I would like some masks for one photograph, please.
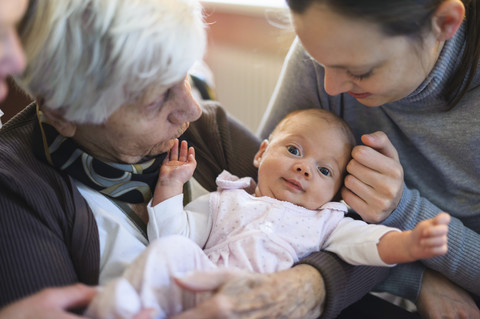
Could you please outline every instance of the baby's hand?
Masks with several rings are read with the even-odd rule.
[[[446,254],[448,247],[448,225],[450,221],[450,215],[444,212],[442,212],[434,218],[422,221],[412,230],[412,237],[411,254],[414,259],[424,259]]]
[[[181,194],[183,190],[183,185],[192,177],[196,167],[195,152],[193,147],[188,148],[188,144],[185,140],[180,143],[180,151],[179,148],[179,140],[176,138],[174,145],[170,150],[161,167],[159,176],[153,198],[152,206],[153,206],[162,201],[174,196]]]

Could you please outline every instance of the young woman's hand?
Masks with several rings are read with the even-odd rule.
[[[480,318],[480,311],[469,293],[460,287],[450,281],[445,277],[439,273],[428,269],[426,269],[423,276],[421,290],[416,305],[421,317],[425,319],[459,319]]]
[[[68,312],[67,310],[86,306],[92,299],[95,295],[97,291],[95,288],[86,286],[82,284],[75,284],[75,285],[58,288],[51,288],[45,289],[29,297],[22,299],[7,306],[0,311],[0,319],[16,318],[23,319],[48,319],[64,319],[85,318]]]
[[[354,148],[352,152],[352,159],[347,166],[348,175],[346,176],[344,186],[341,192],[343,200],[367,222],[376,223],[381,222],[387,218],[397,206],[401,198],[403,191],[404,180],[403,169],[400,163],[397,151],[384,132],[378,131],[371,134],[361,136],[364,145],[359,145]]]
[[[96,288],[87,286],[82,284],[77,284],[68,286],[55,288],[50,288],[44,289],[37,293],[13,303],[0,310],[0,319],[10,319],[14,318],[19,319],[73,319],[88,318],[69,312],[68,310],[86,307],[97,293]],[[151,309],[147,309],[136,315],[133,319],[149,319],[153,318]]]

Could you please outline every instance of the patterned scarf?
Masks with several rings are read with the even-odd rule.
[[[41,114],[37,105],[37,120],[34,130],[34,151],[37,157],[47,162],[54,167],[66,173],[86,185],[115,200],[130,203],[146,203],[151,199],[159,174],[159,169],[166,154],[161,154],[154,158],[142,163],[132,164],[123,164],[108,162],[104,162],[83,151],[80,147],[73,139],[61,136],[55,128],[47,123],[45,118]]]

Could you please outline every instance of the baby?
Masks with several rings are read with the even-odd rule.
[[[373,225],[346,217],[347,206],[337,201],[355,140],[347,124],[333,113],[318,108],[292,112],[280,122],[267,140],[263,141],[252,163],[258,168],[258,184],[250,178],[239,178],[224,171],[217,178],[218,190],[194,200],[184,208],[182,204],[183,184],[192,177],[196,164],[193,148],[187,148],[187,142],[176,142],[162,167],[150,209],[164,218],[156,218],[155,232],[148,235],[157,238],[127,269],[122,277],[108,284],[91,304],[86,314],[93,318],[128,318],[144,308],[156,308],[157,318],[167,318],[194,306],[204,295],[179,288],[178,283],[187,288],[190,280],[197,281],[194,287],[199,290],[198,277],[172,278],[193,271],[247,271],[267,273],[287,269],[304,256],[321,249],[333,252],[349,263],[356,265],[388,266],[446,254],[449,215],[444,213],[418,224],[413,230],[401,231],[381,225]],[[209,283],[205,281],[205,290],[209,289]]]

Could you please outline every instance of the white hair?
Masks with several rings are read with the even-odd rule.
[[[35,10],[20,29],[23,43],[29,64],[21,79],[27,90],[34,96],[42,99],[44,106],[54,110],[60,110],[66,120],[78,123],[102,123],[119,107],[136,101],[144,95],[147,89],[156,88],[165,89],[184,78],[192,64],[203,57],[206,45],[206,35],[201,4],[196,0],[38,0]]]

